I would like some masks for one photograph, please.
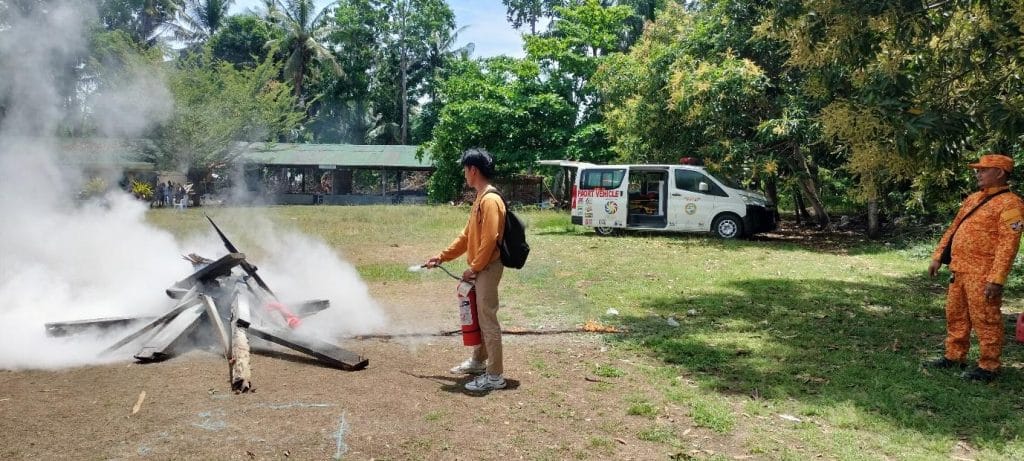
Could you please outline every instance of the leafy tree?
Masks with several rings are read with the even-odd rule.
[[[709,161],[709,166],[762,184],[773,197],[777,179],[784,174],[813,205],[819,225],[827,225],[829,220],[819,193],[818,167],[814,160],[824,150],[816,146],[819,134],[813,119],[814,107],[802,98],[790,82],[800,78],[785,68],[785,53],[777,42],[756,37],[752,30],[760,21],[760,8],[756,2],[709,1],[692,10],[671,4],[646,31],[640,40],[628,54],[612,56],[605,61],[594,79],[605,102],[603,112],[613,148],[623,159],[633,162],[676,162],[679,157],[695,154]]]
[[[494,154],[499,175],[513,174],[533,166],[538,159],[564,158],[566,145],[574,130],[575,114],[573,107],[553,91],[548,80],[544,78],[538,65],[528,60],[500,57],[481,61],[456,61],[449,77],[442,83],[440,95],[443,106],[431,141],[424,145],[433,158],[437,169],[430,179],[429,196],[433,201],[446,201],[456,198],[462,189],[462,173],[457,161],[462,152],[473,147],[487,148]]]
[[[181,6],[181,0],[99,0],[98,11],[101,24],[109,30],[121,30],[127,32],[135,42],[147,46],[152,46],[156,44],[162,34],[173,27],[175,18]]]
[[[178,23],[174,31],[175,37],[189,44],[201,44],[209,40],[225,23],[228,16],[228,10],[235,0],[184,0],[183,7],[178,12]]]
[[[455,27],[454,14],[445,0],[384,0],[383,5],[387,18],[382,36],[380,66],[376,75],[377,87],[377,108],[386,118],[397,121],[398,132],[393,140],[400,144],[407,144],[409,140],[410,118],[411,108],[422,95],[427,81],[434,76],[434,63],[431,58],[431,43],[450,43],[451,34]],[[397,73],[397,82],[388,77],[387,69]],[[386,92],[393,89],[398,98],[386,98]],[[396,118],[387,117],[389,113],[398,113]],[[393,106],[388,99],[395,102]]]
[[[256,15],[246,14],[226,17],[222,27],[211,37],[207,43],[210,48],[213,58],[231,63],[238,67],[252,68],[260,64],[270,51],[265,45],[269,42],[280,41],[283,37],[283,31],[273,26]]]
[[[530,35],[537,35],[537,24],[542,18],[551,16],[555,12],[554,7],[564,6],[564,0],[502,0],[503,4],[506,8],[508,20],[514,28],[519,29],[525,25],[529,25]]]
[[[333,10],[330,4],[317,12],[312,0],[267,0],[268,16],[269,21],[283,32],[283,38],[272,40],[267,43],[266,47],[279,47],[288,53],[284,69],[285,76],[291,81],[298,103],[304,107],[308,101],[303,91],[303,83],[313,63],[323,63],[340,74],[340,68],[329,49],[324,44],[325,39],[333,30],[333,23],[327,19]]]
[[[559,88],[559,92],[576,107],[582,122],[595,121],[593,111],[597,109],[599,95],[589,81],[608,54],[618,49],[625,31],[625,21],[632,13],[630,8],[625,6],[603,7],[598,0],[588,0],[571,7],[555,7],[560,16],[553,22],[551,34],[544,36],[529,36],[524,39],[528,57],[540,63]]]
[[[209,55],[197,55],[185,59],[167,74],[167,82],[175,101],[174,111],[169,121],[157,128],[152,137],[154,148],[146,153],[144,159],[155,163],[158,168],[171,168],[213,171],[225,168],[234,161],[238,153],[235,147],[238,142],[275,141],[288,136],[298,125],[304,116],[297,108],[289,84],[276,80],[282,68],[269,57],[252,69],[237,69],[231,63],[211,61]]]
[[[826,101],[820,117],[826,136],[846,152],[846,168],[859,179],[858,198],[868,204],[870,235],[878,234],[880,208],[924,210],[923,204],[948,201],[951,181],[962,171],[962,159],[979,150],[1020,151],[1024,122],[1019,95],[1024,86],[1016,76],[1023,70],[1021,47],[1024,5],[1014,1],[968,2],[946,1],[925,3],[872,0],[860,2],[779,1],[762,28],[767,35],[784,41],[792,51],[789,64],[808,74],[803,84],[805,93]],[[895,192],[904,199],[894,203],[883,202]],[[911,189],[910,197],[898,191]]]

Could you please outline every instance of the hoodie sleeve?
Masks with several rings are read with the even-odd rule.
[[[470,224],[468,222],[458,237],[450,244],[448,248],[441,252],[437,257],[443,262],[445,262],[453,260],[466,252],[467,248],[469,228]]]

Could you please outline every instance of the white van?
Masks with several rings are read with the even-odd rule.
[[[578,170],[572,190],[571,216],[573,224],[594,227],[598,234],[609,235],[623,229],[698,232],[710,232],[722,238],[731,239],[773,230],[777,227],[777,209],[761,192],[746,190],[732,180],[711,175],[702,166],[686,164],[674,165],[598,165],[582,162],[543,160],[541,164]]]

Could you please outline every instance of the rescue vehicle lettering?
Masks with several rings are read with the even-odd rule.
[[[586,189],[584,190],[580,190],[577,194],[581,197],[595,197],[602,198],[609,197],[613,198],[622,196],[622,190],[590,189]]]

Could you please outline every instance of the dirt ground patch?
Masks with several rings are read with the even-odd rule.
[[[368,369],[351,373],[323,367],[308,359],[283,351],[253,358],[255,394],[233,395],[228,388],[226,363],[211,352],[194,351],[160,364],[122,363],[54,371],[0,371],[0,457],[4,459],[515,459],[664,459],[680,453],[727,454],[743,444],[691,426],[686,409],[664,402],[644,377],[654,368],[643,359],[609,352],[602,337],[591,334],[506,337],[506,373],[510,388],[484,395],[467,393],[462,386],[470,377],[449,375],[447,370],[468,354],[459,337],[411,337],[343,341],[343,346],[371,359]],[[414,284],[372,283],[371,289],[399,332],[451,330],[455,321],[454,302],[423,303],[424,298],[448,300],[450,283],[435,281]],[[612,377],[594,374],[600,366],[621,371]],[[130,414],[142,391],[147,394],[137,414]],[[638,405],[651,411],[630,411]]]

